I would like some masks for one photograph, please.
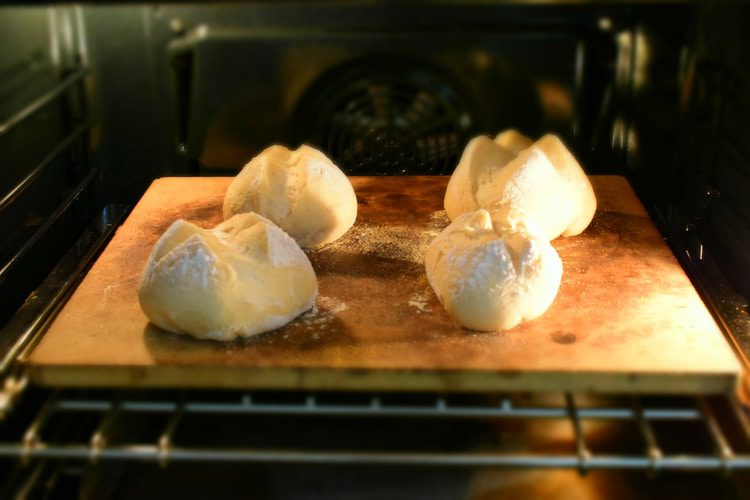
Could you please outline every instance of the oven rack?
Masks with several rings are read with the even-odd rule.
[[[239,393],[214,399],[202,397],[194,398],[190,392],[181,392],[162,399],[135,398],[126,391],[99,397],[82,397],[73,391],[56,390],[49,393],[17,440],[0,442],[0,458],[18,459],[26,465],[32,461],[71,460],[95,463],[102,461],[146,461],[164,466],[179,462],[229,462],[350,465],[446,466],[555,469],[574,469],[583,474],[591,470],[644,470],[653,474],[662,471],[715,471],[728,474],[735,470],[750,468],[750,456],[746,441],[750,427],[744,409],[731,398],[693,397],[660,401],[651,397],[629,396],[592,404],[586,398],[567,393],[558,396],[562,404],[527,404],[518,396],[499,396],[492,405],[453,403],[450,396],[424,395],[418,403],[388,401],[388,395],[359,395],[358,402],[325,402],[330,394],[302,394],[293,402],[285,394],[281,400],[270,400],[267,393]],[[390,419],[487,419],[495,421],[529,421],[543,419],[570,423],[570,453],[540,453],[532,451],[377,451],[366,449],[329,450],[254,447],[200,446],[175,442],[175,435],[183,419],[192,415],[210,415],[215,418],[262,416],[306,418],[332,417]],[[639,454],[598,453],[589,448],[583,423],[594,420],[636,424],[641,445]],[[674,453],[663,450],[653,424],[658,423],[694,422],[702,426],[710,440],[712,451],[705,453]],[[95,414],[99,420],[87,439],[59,439],[54,442],[43,439],[44,429],[57,418],[82,414]],[[154,442],[112,442],[109,435],[123,423],[154,415],[163,416],[165,422]],[[728,419],[741,433],[727,432]],[[717,419],[717,407],[722,417]]]

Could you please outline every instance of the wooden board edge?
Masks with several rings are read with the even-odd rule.
[[[28,370],[30,380],[38,386],[80,388],[85,387],[106,388],[207,389],[346,391],[432,392],[463,393],[520,392],[533,391],[614,394],[731,395],[739,388],[740,373],[731,371],[707,374],[698,372],[694,373],[618,374],[575,372],[502,372],[480,371],[470,373],[420,370],[409,371],[399,370],[326,369],[266,368],[242,369],[227,367],[160,366],[158,370],[130,366],[110,367],[78,367],[74,370],[67,366],[39,366],[29,365]],[[107,370],[108,378],[96,377],[96,372]]]

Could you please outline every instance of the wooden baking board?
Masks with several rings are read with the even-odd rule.
[[[592,180],[600,206],[595,219],[583,235],[553,241],[564,263],[563,281],[555,302],[543,317],[500,333],[484,333],[463,329],[447,316],[426,282],[422,258],[427,243],[448,223],[441,206],[447,177],[352,177],[359,202],[357,225],[338,242],[309,254],[319,280],[318,309],[273,332],[230,343],[203,341],[163,331],[149,323],[139,307],[136,292],[141,270],[154,243],[174,220],[181,217],[209,228],[221,221],[223,195],[231,178],[167,178],[155,180],[27,360],[32,380],[38,384],[68,386],[189,387],[379,390],[478,391],[553,390],[610,392],[723,393],[733,390],[741,367],[695,290],[623,177],[595,175]]]

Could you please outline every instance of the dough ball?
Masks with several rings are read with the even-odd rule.
[[[231,340],[237,337],[247,337],[281,327],[312,306],[317,294],[317,279],[308,258],[292,238],[268,220],[254,213],[244,213],[232,217],[212,230],[204,229],[183,220],[175,221],[156,243],[141,277],[139,299],[142,309],[151,322],[168,331],[219,340]]]
[[[508,217],[493,219],[487,210],[481,209],[458,216],[431,244],[426,253],[426,273],[429,282],[448,314],[465,327],[476,330],[493,331],[513,328],[521,322],[539,317],[548,309],[557,294],[562,274],[562,262],[556,251],[522,213],[514,212]]]
[[[266,149],[248,163],[232,182],[225,196],[223,209],[225,220],[238,213],[255,212],[271,220],[295,239],[300,246],[307,248],[323,245],[339,238],[354,224],[357,212],[357,201],[351,184],[345,174],[323,153],[311,147],[304,145],[293,151],[279,145],[273,145]]]
[[[581,233],[591,221],[596,209],[596,198],[588,178],[578,163],[559,138],[548,134],[526,149],[513,153],[525,142],[506,132],[498,136],[497,140],[509,147],[502,146],[486,137],[475,137],[467,146],[457,167],[449,182],[444,203],[447,214],[452,221],[461,214],[481,208],[493,211],[526,213],[541,230],[548,240],[561,236],[573,236]]]

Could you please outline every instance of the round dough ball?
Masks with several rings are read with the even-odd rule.
[[[543,314],[553,302],[558,290],[562,274],[562,263],[558,254],[546,239],[538,234],[539,230],[514,212],[510,217],[494,220],[488,211],[482,209],[461,215],[436,237],[427,250],[426,259],[426,273],[429,282],[448,314],[466,328],[487,331],[506,330],[514,327],[523,321],[533,319]]]
[[[231,340],[237,337],[247,337],[281,327],[312,306],[317,294],[317,279],[308,258],[292,238],[268,220],[254,213],[235,215],[212,230],[203,229],[189,222],[178,220],[171,225],[155,245],[142,275],[139,290],[139,299],[142,309],[151,322],[168,331],[217,340]]]
[[[305,144],[293,152],[281,145],[274,145],[267,148],[248,163],[232,182],[225,195],[223,210],[225,220],[238,213],[253,211],[266,217],[282,228],[304,248],[316,247],[334,241],[344,234],[354,223],[357,213],[357,200],[351,184],[345,174],[323,153]]]
[[[548,134],[529,147],[514,153],[524,141],[511,137],[503,137],[501,133],[497,138],[509,147],[505,147],[486,137],[476,137],[468,144],[456,169],[449,182],[444,203],[447,214],[451,220],[466,212],[482,208],[492,211],[509,212],[525,212],[542,231],[548,240],[561,236],[573,236],[581,233],[591,221],[596,209],[596,198],[588,178],[578,163],[559,138]]]

